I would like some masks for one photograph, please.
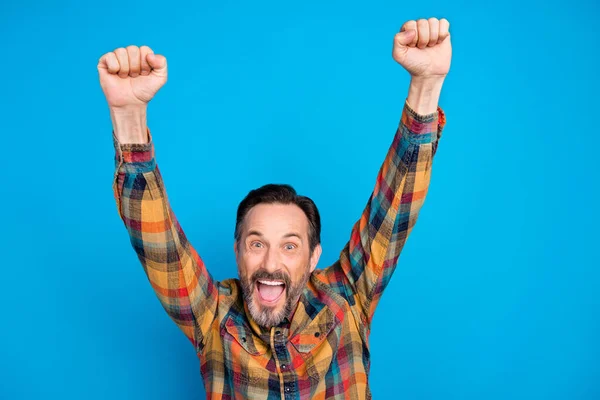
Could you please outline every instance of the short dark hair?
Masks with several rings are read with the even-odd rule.
[[[309,223],[309,230],[308,234],[311,254],[320,242],[321,224],[319,212],[313,200],[308,197],[298,195],[295,189],[291,186],[287,184],[267,184],[259,188],[250,191],[244,199],[240,203],[238,207],[234,237],[238,244],[241,237],[241,229],[245,217],[251,208],[259,204],[296,204],[305,214]]]

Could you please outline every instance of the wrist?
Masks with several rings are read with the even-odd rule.
[[[110,112],[114,133],[119,142],[125,144],[141,144],[148,143],[147,124],[147,112],[145,106],[141,107],[135,106],[137,107],[128,107],[110,108]]]
[[[411,79],[407,100],[411,108],[417,113],[423,115],[431,114],[436,112],[438,105],[442,87],[444,82],[445,76],[427,77],[412,76]]]

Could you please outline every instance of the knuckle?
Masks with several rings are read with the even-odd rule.
[[[404,29],[410,29],[412,27],[416,26],[417,24],[415,20],[410,20],[406,22],[405,23],[403,26]]]

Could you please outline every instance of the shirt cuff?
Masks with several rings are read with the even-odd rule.
[[[411,143],[424,144],[435,142],[441,138],[444,127],[446,123],[446,119],[445,114],[442,108],[438,106],[436,111],[430,114],[423,115],[418,113],[411,108],[406,100],[401,119],[401,123],[405,128],[403,133]]]
[[[133,143],[120,143],[113,130],[113,143],[115,151],[115,164],[118,172],[125,173],[143,173],[152,171],[156,167],[154,148],[151,134],[149,128],[147,131],[148,142],[143,144]]]

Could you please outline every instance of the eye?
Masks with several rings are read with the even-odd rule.
[[[256,241],[250,244],[250,247],[255,248],[262,248],[263,246],[264,245],[260,242]]]
[[[284,246],[284,248],[287,250],[293,250],[297,247],[296,245],[292,243],[289,243]]]

